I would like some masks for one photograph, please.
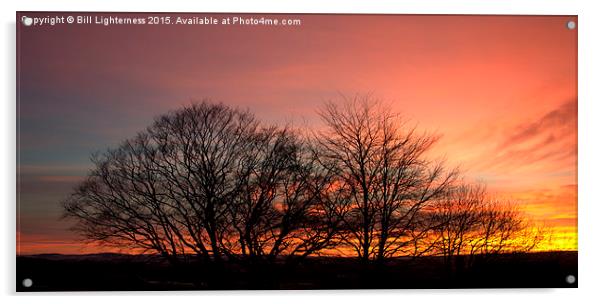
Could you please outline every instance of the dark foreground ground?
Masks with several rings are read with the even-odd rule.
[[[566,279],[569,274],[577,278],[577,252],[547,252],[537,253],[504,255],[464,270],[448,270],[440,257],[423,257],[415,259],[400,258],[382,265],[364,265],[351,258],[312,258],[293,268],[282,265],[265,265],[245,266],[231,264],[220,267],[207,265],[190,264],[180,267],[170,266],[158,257],[109,254],[81,255],[41,255],[17,257],[17,291],[95,291],[118,290],[193,290],[216,289],[364,289],[433,288],[544,288],[577,287],[577,281],[571,284]],[[28,277],[34,284],[26,289],[22,283]]]

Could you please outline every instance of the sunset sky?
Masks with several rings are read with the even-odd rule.
[[[256,15],[302,20],[301,26],[182,25],[67,25],[18,27],[17,41],[19,146],[19,196],[17,238],[17,254],[101,252],[104,248],[84,247],[68,229],[72,223],[61,219],[60,202],[91,168],[90,154],[116,145],[149,125],[155,116],[205,98],[248,109],[266,122],[289,122],[314,128],[322,127],[316,111],[324,102],[342,94],[371,93],[387,102],[422,129],[444,135],[432,154],[445,157],[450,165],[459,165],[467,179],[485,182],[492,193],[504,198],[516,200],[533,219],[551,228],[553,239],[546,249],[577,250],[577,30],[566,29],[567,22],[578,18],[567,16],[488,16]],[[210,14],[218,19],[242,15]],[[48,16],[43,13],[31,13],[27,16]]]

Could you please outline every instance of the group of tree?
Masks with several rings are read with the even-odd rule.
[[[530,250],[541,237],[513,204],[500,203],[486,193],[484,186],[463,183],[457,169],[447,169],[444,162],[432,160],[428,155],[439,137],[416,129],[382,103],[368,96],[354,96],[325,104],[319,113],[325,126],[320,131],[308,132],[263,123],[248,111],[204,101],[158,117],[150,127],[112,149],[93,155],[93,168],[85,179],[63,203],[66,218],[74,219],[74,229],[87,241],[161,255],[175,264],[194,256],[209,261],[298,261],[310,255],[355,255],[364,262],[381,261],[398,256],[440,254],[446,257]]]
[[[530,252],[549,235],[544,226],[537,226],[522,214],[516,204],[499,200],[487,193],[485,185],[481,184],[460,184],[447,190],[445,194],[429,206],[430,222],[437,224],[431,228],[431,252],[443,256],[445,264],[450,270],[461,271],[475,264],[479,258],[482,263],[502,253]]]

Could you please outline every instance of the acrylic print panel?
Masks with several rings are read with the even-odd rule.
[[[18,12],[17,17],[18,178],[17,251],[17,291],[276,289],[436,288],[577,287],[577,16],[365,15]]]

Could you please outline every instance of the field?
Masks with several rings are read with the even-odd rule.
[[[469,267],[451,269],[444,264],[442,257],[399,258],[382,264],[361,264],[357,259],[321,257],[308,259],[296,266],[287,266],[282,263],[268,264],[250,264],[226,263],[220,266],[192,263],[176,267],[164,262],[160,257],[148,255],[96,254],[90,255],[47,255],[17,256],[17,291],[96,291],[119,290],[161,290],[286,289],[394,289],[417,288],[550,288],[577,287],[577,282],[570,284],[565,280],[568,275],[577,276],[577,252],[542,252],[537,253],[500,255]],[[23,287],[22,281],[29,277],[34,283],[30,288]]]

